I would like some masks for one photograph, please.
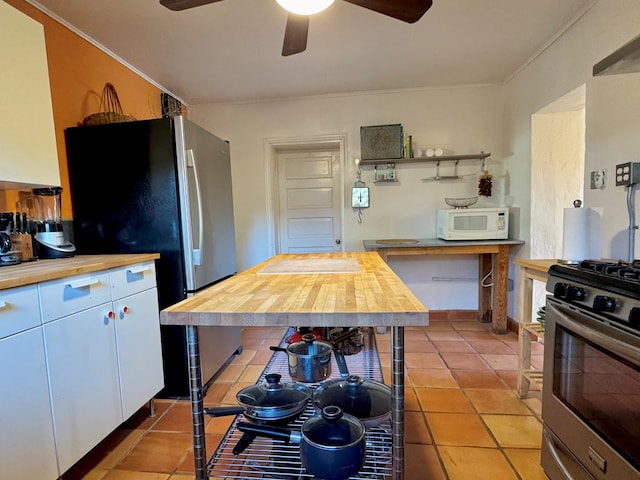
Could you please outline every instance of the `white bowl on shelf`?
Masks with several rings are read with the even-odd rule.
[[[466,208],[477,203],[479,197],[475,196],[476,197],[453,198],[444,198],[446,204],[454,208]]]

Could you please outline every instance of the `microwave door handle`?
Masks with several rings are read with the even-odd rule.
[[[629,344],[604,333],[595,327],[600,326],[599,322],[592,320],[585,319],[584,321],[593,322],[594,327],[589,327],[585,326],[581,323],[576,322],[563,312],[561,308],[549,303],[547,313],[553,312],[555,322],[597,345],[601,346],[605,349],[613,352],[636,365],[639,361],[638,350],[638,346]]]
[[[197,165],[194,156],[193,149],[186,149],[187,161],[187,168],[191,167],[193,170],[195,185],[197,209],[198,227],[198,244],[193,246],[193,260],[194,266],[198,266],[202,265],[201,256],[201,249],[203,241],[203,215],[202,200]]]

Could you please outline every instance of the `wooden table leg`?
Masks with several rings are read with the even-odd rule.
[[[498,253],[494,255],[493,262],[493,295],[492,332],[498,334],[503,334],[508,333],[507,316],[508,280],[509,246],[499,245],[498,249]]]
[[[404,327],[391,327],[392,362],[391,380],[392,398],[392,409],[391,413],[392,435],[392,466],[393,480],[403,480],[404,476]]]
[[[483,284],[490,284],[492,280],[491,276],[492,266],[492,254],[479,254],[478,257],[479,261],[478,296],[478,321],[485,323],[492,322],[492,287],[483,287]]]
[[[189,371],[190,393],[192,412],[193,440],[195,472],[195,480],[207,480],[206,466],[207,460],[206,453],[205,432],[202,391],[201,372],[197,327],[193,326],[187,326],[187,348],[189,364]]]

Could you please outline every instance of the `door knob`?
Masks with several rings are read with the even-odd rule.
[[[335,241],[336,245],[340,245],[341,244],[341,240],[340,239],[336,239]]]

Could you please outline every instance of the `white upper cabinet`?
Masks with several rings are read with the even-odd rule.
[[[43,25],[4,2],[0,2],[0,72],[0,136],[0,188],[20,188],[26,185],[35,186],[60,185],[60,180],[49,78]]]

